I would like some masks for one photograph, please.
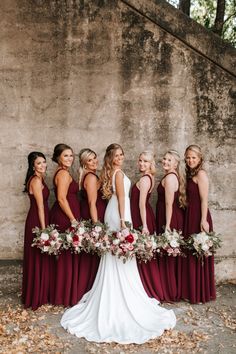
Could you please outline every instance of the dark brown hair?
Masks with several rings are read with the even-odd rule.
[[[71,150],[73,152],[72,148],[69,146],[63,143],[59,143],[61,144],[57,144],[54,148],[53,156],[52,157],[52,161],[56,162],[57,164],[59,159],[59,158],[63,151],[66,150]]]

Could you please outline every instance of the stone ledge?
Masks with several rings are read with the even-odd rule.
[[[224,41],[218,36],[193,20],[177,9],[165,1],[163,0],[119,0],[139,13],[184,43],[193,50],[202,55],[212,62],[226,71],[231,75],[236,76],[236,49],[228,43]]]

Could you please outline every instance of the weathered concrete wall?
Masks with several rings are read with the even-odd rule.
[[[199,143],[205,152],[211,182],[210,203],[216,231],[222,232],[225,244],[218,254],[216,269],[217,281],[235,278],[235,255],[233,247],[235,224],[235,187],[232,180],[235,170],[235,155],[233,151],[236,105],[236,91],[235,68],[232,64],[236,51],[208,33],[205,29],[188,20],[170,5],[157,1],[131,1],[85,1],[1,0],[0,5],[0,43],[1,47],[0,66],[1,83],[0,90],[1,143],[0,158],[1,170],[0,189],[1,193],[0,210],[0,259],[21,259],[25,217],[29,205],[27,197],[21,192],[26,170],[26,156],[32,150],[41,150],[47,154],[49,166],[47,180],[49,185],[55,167],[50,159],[54,145],[61,141],[71,145],[76,153],[83,147],[88,146],[97,151],[101,160],[106,146],[112,142],[120,142],[126,151],[126,171],[134,181],[136,174],[136,160],[140,151],[151,147],[156,153],[158,162],[167,148],[174,147],[182,153],[189,143]],[[159,168],[157,179],[162,175]],[[194,25],[197,33],[194,38]],[[74,171],[78,164],[76,160]]]

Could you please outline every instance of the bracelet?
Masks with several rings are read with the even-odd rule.
[[[124,221],[124,219],[122,218],[120,218],[120,221]]]

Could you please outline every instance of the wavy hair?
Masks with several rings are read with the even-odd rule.
[[[90,155],[95,155],[96,158],[97,156],[97,154],[92,150],[88,148],[83,148],[85,149],[81,149],[79,153],[79,162],[80,166],[79,167],[79,189],[83,188],[82,187],[82,182],[83,176],[85,172],[86,168],[86,164],[89,159],[92,156]]]
[[[179,179],[179,204],[181,208],[185,208],[187,204],[186,189],[186,177],[184,169],[182,165],[181,160],[179,153],[175,150],[172,150],[172,149],[165,152],[167,153],[174,157],[177,163],[176,171]]]
[[[204,161],[203,156],[201,149],[198,145],[192,144],[187,147],[185,151],[185,164],[186,176],[187,178],[191,178],[197,175],[198,172],[202,169],[203,169],[203,165]],[[190,168],[187,164],[186,159],[187,153],[188,151],[192,151],[192,152],[196,153],[200,160],[200,163],[194,168]]]
[[[141,152],[139,156],[139,158],[143,155],[146,160],[151,163],[150,172],[153,176],[155,175],[156,171],[155,156],[153,152],[148,150],[144,150],[146,151]]]
[[[42,157],[46,162],[46,158],[45,156],[42,152],[34,151],[28,155],[28,167],[25,180],[24,187],[25,185],[23,192],[28,192],[28,183],[30,179],[34,174],[35,173],[34,168],[34,164],[35,160],[39,157]]]
[[[104,199],[110,199],[112,195],[112,178],[114,171],[113,165],[113,161],[115,154],[118,149],[122,149],[121,150],[124,155],[124,152],[122,148],[119,144],[113,143],[108,146],[105,153],[103,165],[100,176],[101,184],[101,188],[103,195]]]

